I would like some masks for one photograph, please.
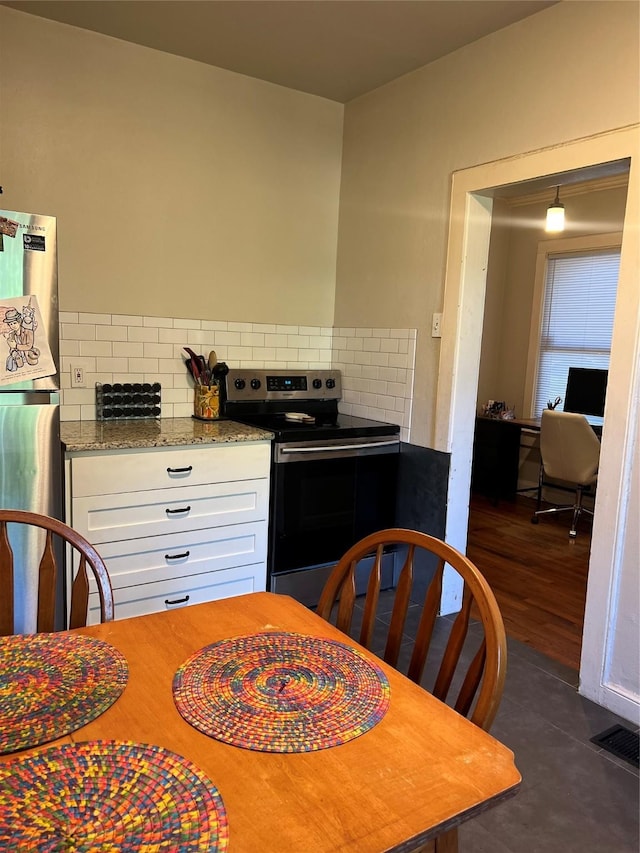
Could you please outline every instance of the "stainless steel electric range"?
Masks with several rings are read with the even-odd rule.
[[[338,413],[338,403],[341,398],[341,373],[334,370],[231,369],[226,378],[225,416],[234,420],[262,427],[273,432],[268,573],[269,589],[287,594],[310,606],[315,605],[332,566],[352,544],[371,532],[394,525],[400,443],[398,425]]]

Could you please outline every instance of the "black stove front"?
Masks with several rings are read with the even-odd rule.
[[[339,413],[338,407],[341,391],[340,371],[230,370],[227,379],[227,401],[224,414],[232,419],[264,428],[274,432],[272,463],[268,569],[269,587],[272,591],[289,594],[308,605],[314,606],[333,565],[351,545],[369,533],[394,525],[399,451],[399,426]]]

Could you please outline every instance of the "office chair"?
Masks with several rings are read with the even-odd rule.
[[[541,463],[540,470],[536,510],[530,522],[537,524],[541,516],[562,512],[572,512],[572,519],[569,536],[574,539],[577,535],[577,522],[583,512],[593,517],[593,512],[583,506],[583,494],[595,487],[599,463],[600,443],[584,415],[546,409],[542,411],[540,441]],[[541,511],[542,489],[544,485],[572,486],[575,490],[574,504],[555,506]]]

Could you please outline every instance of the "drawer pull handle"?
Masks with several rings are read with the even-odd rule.
[[[168,560],[175,560],[188,558],[190,554],[190,550],[180,554],[171,555],[169,554],[165,554],[165,559]]]
[[[190,473],[193,469],[193,466],[188,466],[181,468],[175,468],[167,467],[167,473],[170,474]]]
[[[182,508],[172,509],[167,508],[166,511],[165,509],[166,514],[170,514],[185,513],[190,511],[191,509],[191,505]]]
[[[165,605],[175,605],[185,603],[189,601],[189,595],[186,595],[184,598],[171,601],[171,600],[166,599],[165,601]]]

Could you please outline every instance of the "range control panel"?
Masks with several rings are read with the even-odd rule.
[[[341,375],[339,370],[295,370],[238,368],[230,369],[226,378],[227,386],[227,400],[232,401],[293,400],[339,400],[341,396]]]

